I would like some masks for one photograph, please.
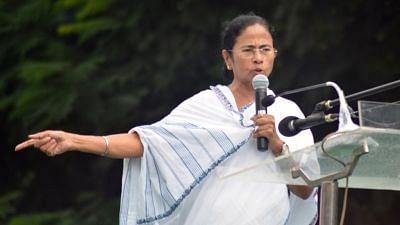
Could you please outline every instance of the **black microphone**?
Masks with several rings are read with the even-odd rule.
[[[335,121],[338,119],[338,114],[325,114],[322,112],[317,112],[310,115],[303,119],[299,119],[298,117],[292,116],[285,117],[284,119],[280,121],[278,128],[281,134],[285,136],[290,137],[295,135],[299,133],[300,131],[305,130],[318,125]]]
[[[272,95],[268,95],[264,97],[262,101],[262,106],[267,107],[271,106],[275,101],[275,98],[279,97],[277,96]]]
[[[267,107],[265,107],[262,103],[263,99],[267,96],[267,89],[269,85],[269,82],[268,77],[262,74],[258,74],[253,78],[252,83],[253,88],[255,91],[255,99],[256,113],[257,115],[262,114],[267,114]],[[264,137],[258,137],[257,140],[257,149],[260,151],[266,151],[268,148],[268,139]]]

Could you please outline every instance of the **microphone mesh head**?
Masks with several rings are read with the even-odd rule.
[[[269,84],[269,80],[268,80],[267,76],[266,76],[262,74],[259,74],[255,76],[252,81],[252,85],[254,90],[262,88],[264,89],[268,88]]]

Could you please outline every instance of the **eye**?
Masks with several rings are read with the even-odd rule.
[[[252,48],[243,48],[242,51],[243,52],[247,53],[252,52],[255,50]]]
[[[261,49],[260,47],[260,52],[264,53],[268,53],[272,51],[272,48],[270,47],[262,47]]]

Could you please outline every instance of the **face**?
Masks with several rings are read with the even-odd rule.
[[[232,51],[223,50],[222,52],[226,66],[227,66],[228,70],[232,70],[234,77],[233,82],[238,82],[244,85],[251,85],[251,82],[254,76],[258,74],[263,74],[269,76],[273,68],[274,60],[276,56],[276,50],[274,49],[272,36],[264,26],[259,24],[256,24],[249,26],[242,31],[241,35],[237,37],[235,45],[233,47]]]

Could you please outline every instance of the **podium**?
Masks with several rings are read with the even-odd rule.
[[[349,178],[348,188],[376,189],[381,190],[400,190],[400,104],[360,101],[358,102],[360,127],[355,130],[331,133],[320,142],[289,154],[245,168],[226,168],[220,171],[218,176],[227,178],[231,176],[240,176],[244,181],[248,179],[264,182],[287,183],[285,184],[321,186],[320,210],[320,225],[338,225],[337,205],[338,201],[338,187],[345,187],[344,178]],[[268,173],[271,167],[277,169],[280,173]]]

